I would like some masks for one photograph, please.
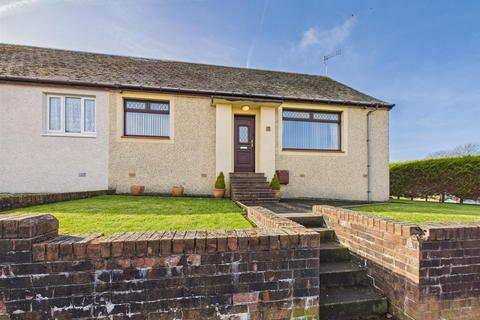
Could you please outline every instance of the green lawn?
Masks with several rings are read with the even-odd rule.
[[[245,218],[243,212],[235,203],[227,199],[199,198],[170,198],[109,195],[79,200],[75,200],[35,206],[2,212],[4,214],[19,213],[48,213],[54,215],[60,221],[60,234],[80,234],[102,232],[108,235],[115,232],[124,231],[186,230],[219,229],[239,229],[253,227]]]
[[[380,204],[364,206],[353,206],[348,208],[360,212],[373,216],[377,216],[389,218],[405,222],[419,223],[426,222],[467,222],[480,221],[480,205],[474,205],[426,202],[406,200],[394,200],[388,204]]]

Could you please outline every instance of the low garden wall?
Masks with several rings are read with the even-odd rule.
[[[56,193],[34,194],[21,194],[17,195],[13,194],[10,196],[0,197],[0,211],[8,210],[36,205],[62,201],[73,200],[91,197],[101,195],[109,194],[112,191],[108,190],[102,190],[98,191],[71,192],[65,193]]]
[[[366,262],[370,276],[374,278],[376,286],[380,288],[388,298],[392,306],[392,311],[400,318],[406,319],[439,320],[478,319],[480,312],[480,224],[463,224],[439,223],[414,225],[381,218],[375,218],[349,210],[325,206],[315,206],[312,211],[323,216],[328,227],[333,228],[341,244],[347,247]]]
[[[248,212],[259,228],[242,230],[194,231],[128,232],[104,236],[97,234],[82,236],[58,236],[58,222],[52,215],[34,215],[0,216],[0,319],[84,318],[89,319],[107,318],[122,319],[254,319],[262,318],[277,319],[318,319],[319,291],[319,234],[275,218],[273,213],[252,208]]]

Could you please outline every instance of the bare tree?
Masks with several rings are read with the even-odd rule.
[[[466,144],[460,145],[453,149],[452,153],[456,156],[461,156],[476,155],[480,155],[480,144],[468,143]]]
[[[451,150],[444,150],[435,152],[428,155],[427,158],[437,158],[456,157],[474,155],[480,155],[480,144],[472,143],[468,143],[466,144],[460,145]]]

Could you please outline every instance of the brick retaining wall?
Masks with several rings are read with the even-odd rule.
[[[415,224],[402,223],[382,218],[375,218],[349,210],[325,206],[314,206],[314,213],[323,215],[328,226],[334,229],[340,242],[366,261],[369,273],[375,280],[375,284],[387,295],[395,313],[405,319],[439,320],[478,319],[480,312],[480,224],[453,224],[449,223]]]
[[[58,231],[58,221],[50,215],[25,215],[21,216],[2,216],[0,222],[0,319],[95,318],[130,319],[297,319],[318,319],[319,273],[319,235],[304,228],[262,228],[242,230],[133,232],[120,233],[109,236],[97,234],[82,236],[56,236]],[[257,217],[257,226],[273,223],[269,212],[258,212],[252,208],[250,215]]]
[[[25,207],[36,205],[49,203],[62,201],[73,200],[91,197],[101,195],[109,194],[112,191],[106,190],[101,190],[97,191],[72,192],[64,193],[57,193],[35,194],[23,194],[17,195],[13,194],[10,196],[0,197],[0,211],[8,210]]]

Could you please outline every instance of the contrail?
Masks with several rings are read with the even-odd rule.
[[[249,68],[250,66],[251,60],[256,44],[258,38],[261,33],[262,33],[263,29],[264,20],[268,5],[268,0],[265,0],[263,10],[260,21],[259,32],[255,35],[251,45],[249,49],[247,54],[246,67]]]

